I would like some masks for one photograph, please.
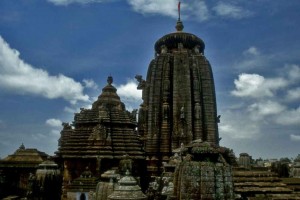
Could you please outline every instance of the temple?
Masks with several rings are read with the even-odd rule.
[[[13,154],[9,155],[2,160],[0,160],[0,198],[6,195],[13,194],[23,196],[21,195],[26,195],[30,180],[31,174],[35,174],[35,172],[38,168],[40,164],[47,160],[48,155],[45,153],[33,148],[26,148],[23,143]]]
[[[133,160],[134,175],[139,176],[146,171],[142,168],[145,168],[145,155],[139,138],[135,131],[137,122],[135,112],[131,113],[126,111],[124,103],[121,102],[119,97],[116,92],[116,88],[112,85],[113,79],[110,75],[107,80],[107,85],[102,89],[102,93],[99,95],[98,100],[94,102],[91,109],[81,109],[80,113],[75,114],[73,125],[68,124],[64,124],[64,128],[61,132],[61,137],[59,141],[59,148],[57,152],[57,160],[63,167],[63,198],[67,199],[68,193],[76,191],[76,186],[69,183],[80,177],[87,167],[93,176],[99,176],[104,172],[114,167],[118,168],[120,162],[126,155]],[[80,188],[77,188],[79,192]]]
[[[168,34],[159,39],[155,44],[155,57],[151,62],[148,69],[146,80],[143,80],[141,76],[137,75],[136,77],[139,82],[138,88],[143,90],[142,96],[143,102],[139,111],[139,134],[144,136],[145,148],[149,162],[148,170],[158,174],[161,170],[161,163],[168,160],[172,154],[172,150],[189,143],[194,140],[200,139],[211,144],[218,145],[219,141],[218,128],[217,124],[219,120],[217,114],[215,90],[212,70],[210,64],[204,55],[205,44],[201,39],[194,35],[189,33],[183,32],[183,25],[181,21],[177,21],[176,32]]]
[[[179,13],[179,18],[176,25],[176,31],[168,34],[158,39],[154,46],[155,56],[149,65],[145,81],[141,75],[135,75],[138,82],[138,89],[142,90],[142,103],[139,110],[127,111],[114,86],[112,77],[108,76],[107,83],[96,101],[88,108],[81,108],[79,113],[75,113],[73,123],[64,123],[58,143],[58,150],[52,160],[47,160],[47,155],[34,149],[25,149],[23,144],[17,151],[0,162],[0,198],[12,194],[3,190],[12,189],[25,199],[78,200],[179,200],[202,199],[210,200],[271,199],[300,199],[300,154],[291,171],[292,179],[279,177],[276,171],[271,172],[270,168],[253,166],[252,157],[245,153],[240,154],[238,163],[232,150],[219,145],[218,125],[220,118],[217,113],[216,98],[214,80],[211,65],[204,55],[205,43],[194,34],[183,32],[184,27]],[[280,164],[277,170],[288,166],[286,162]],[[11,179],[4,184],[3,179]],[[5,173],[11,174],[8,178]]]

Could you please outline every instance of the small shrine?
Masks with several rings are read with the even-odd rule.
[[[125,109],[125,105],[117,94],[117,90],[113,85],[113,79],[110,75],[107,80],[107,84],[103,89],[97,100],[93,103],[91,109],[82,108],[79,113],[75,113],[73,124],[64,123],[59,142],[59,148],[57,152],[57,162],[63,166],[63,190],[62,199],[66,199],[70,188],[70,184],[82,174],[86,166],[88,166],[92,176],[98,177],[106,171],[114,167],[118,167],[120,160],[122,160],[124,155],[128,155],[133,162],[132,166],[134,175],[140,177],[146,172],[145,156],[140,139],[135,130],[137,126],[135,110],[131,113]]]

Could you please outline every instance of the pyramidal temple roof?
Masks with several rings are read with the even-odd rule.
[[[135,113],[131,113],[125,109],[125,105],[120,99],[116,92],[118,90],[112,85],[113,79],[110,75],[107,80],[107,84],[103,89],[97,100],[93,103],[91,109],[81,109],[80,113],[75,113],[73,127],[68,124],[64,124],[64,128],[61,132],[61,137],[59,141],[59,150],[57,153],[64,157],[95,157],[112,159],[114,158],[121,159],[123,155],[127,154],[133,158],[140,159],[144,159],[144,153],[138,136],[135,131],[136,125],[137,125]]]
[[[0,162],[0,166],[11,167],[36,167],[50,156],[45,153],[33,148],[24,148],[26,147],[22,144],[14,153],[14,154],[9,155],[2,160]]]

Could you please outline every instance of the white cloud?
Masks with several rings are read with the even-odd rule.
[[[7,42],[0,36],[0,88],[4,89],[13,93],[24,94],[32,94],[45,97],[51,99],[62,98],[74,104],[78,101],[88,101],[89,97],[83,94],[83,86],[79,83],[70,78],[60,74],[56,76],[50,76],[46,70],[40,69],[34,67],[29,64],[24,62],[20,57],[20,53],[16,50],[11,48]]]
[[[221,122],[219,125],[219,129],[220,135],[224,134],[227,135],[232,138],[237,139],[254,139],[258,137],[259,137],[260,130],[260,126],[257,122],[253,122],[246,113],[241,110],[236,111],[238,110],[233,111],[227,110],[226,112],[222,113]]]
[[[125,104],[127,109],[130,110],[139,108],[140,103],[141,105],[142,99],[142,90],[137,90],[137,84],[134,80],[130,79],[126,84],[123,84],[119,86],[116,86],[117,90],[117,94],[120,96],[121,100]]]
[[[159,14],[172,17],[174,18],[178,18],[177,9],[178,0],[163,0],[165,1],[157,0],[128,0],[128,3],[132,6],[135,11],[144,14]],[[184,7],[184,4],[182,4],[182,7]]]
[[[254,46],[250,46],[248,49],[244,50],[242,54],[238,60],[234,63],[234,68],[245,71],[246,70],[256,69],[260,69],[266,67],[268,64],[269,66],[270,61],[274,59],[273,55],[266,55],[262,53],[261,52],[258,48]]]
[[[171,17],[177,19],[178,17],[178,0],[127,0],[129,4],[133,7],[134,11],[144,14],[157,14]],[[192,17],[197,19],[198,20],[203,21],[208,19],[209,15],[209,10],[205,2],[206,1],[196,0],[192,0],[187,3],[181,3],[181,15],[183,18]]]
[[[252,14],[250,11],[246,10],[241,7],[231,4],[223,2],[220,1],[213,9],[215,11],[216,15],[223,17],[238,19],[245,18],[251,16]]]
[[[286,110],[278,115],[276,115],[275,121],[277,124],[284,125],[293,125],[300,126],[300,107],[296,108],[298,109],[292,109]]]
[[[83,81],[85,85],[86,88],[91,88],[97,90],[98,89],[98,85],[93,81],[95,80],[89,79],[84,79]]]
[[[116,86],[118,95],[121,97],[128,99],[132,99],[132,100],[136,101],[140,99],[141,99],[142,95],[142,90],[138,90],[137,88],[137,84],[134,80],[130,80],[125,84],[123,84],[119,86]]]
[[[220,17],[239,19],[251,16],[253,13],[239,6],[227,3],[219,2],[215,7],[209,8],[204,0],[191,0],[186,2],[181,2],[181,16],[183,19],[190,18],[194,20],[203,21],[207,20],[212,17],[212,11],[214,11],[215,16]],[[153,15],[161,15],[171,17],[177,19],[178,17],[178,12],[177,7],[179,0],[126,0],[129,5],[131,6],[134,11],[146,15],[148,14]],[[78,4],[99,3],[117,1],[115,0],[47,0],[57,6],[66,6],[72,4]]]
[[[294,65],[285,65],[284,70],[288,72],[288,78],[289,78],[291,82],[295,82],[300,80],[300,67],[298,65],[292,64]]]
[[[99,2],[103,2],[108,0],[48,0],[48,2],[50,2],[56,5],[67,5],[75,3],[82,4],[94,3]]]
[[[286,97],[288,101],[296,101],[296,100],[300,101],[300,87],[296,88],[294,88],[287,91],[287,97]]]
[[[62,126],[62,121],[58,119],[51,118],[51,119],[46,120],[46,122],[45,123],[49,126],[59,128],[63,127]]]
[[[256,56],[260,55],[260,53],[258,49],[254,46],[252,46],[250,47],[242,53],[246,56]]]
[[[249,106],[248,110],[253,113],[256,117],[261,116],[273,115],[278,114],[285,110],[286,108],[286,107],[276,102],[269,100],[268,101],[255,103]]]
[[[77,110],[77,108],[73,108],[66,106],[64,109],[65,112],[72,113],[73,114],[79,111],[79,107]]]
[[[290,137],[291,140],[294,141],[300,141],[300,135],[291,134]]]
[[[50,134],[56,136],[60,136],[60,131],[58,130],[51,130]]]
[[[246,74],[244,73],[239,75],[239,78],[234,80],[234,82],[236,89],[231,92],[234,96],[241,97],[250,97],[254,98],[267,97],[271,97],[275,95],[276,90],[286,87],[288,83],[285,79],[281,78],[275,78],[271,79],[271,78],[267,79],[260,75],[256,74]]]
[[[206,1],[202,1],[198,0],[196,1],[194,1],[190,2],[190,5],[186,5],[187,14],[185,15],[189,15],[192,18],[194,18],[200,21],[204,21],[209,19],[210,15],[209,9],[208,8],[205,2]]]

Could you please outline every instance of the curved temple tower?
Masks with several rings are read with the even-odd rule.
[[[143,102],[139,111],[139,133],[144,136],[145,144],[145,148],[148,158],[148,170],[154,172],[159,172],[162,162],[168,161],[173,150],[194,140],[200,139],[214,145],[218,145],[219,141],[218,128],[217,124],[219,120],[217,114],[215,90],[212,70],[209,62],[204,55],[205,44],[201,39],[194,35],[189,33],[183,32],[183,25],[179,18],[176,27],[177,31],[166,35],[159,39],[155,45],[155,57],[151,62],[148,69],[146,80],[143,80],[141,76],[137,75],[136,77],[139,82],[138,89],[143,89]]]

